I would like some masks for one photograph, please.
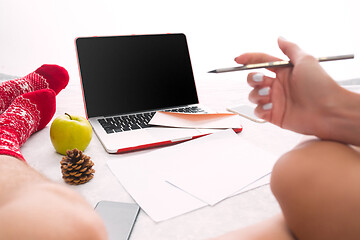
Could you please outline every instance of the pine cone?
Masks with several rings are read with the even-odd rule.
[[[90,157],[85,155],[80,150],[76,149],[66,151],[67,155],[62,158],[61,163],[61,168],[64,179],[66,183],[73,185],[77,185],[85,183],[89,181],[93,178],[95,170],[91,168],[94,164],[90,159]]]

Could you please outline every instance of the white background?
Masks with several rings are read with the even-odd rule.
[[[225,1],[161,1],[157,0],[141,1],[106,0],[102,1],[88,0],[0,0],[0,72],[21,76],[30,72],[45,63],[55,63],[63,66],[70,72],[71,82],[78,82],[79,77],[74,44],[74,38],[81,36],[122,35],[133,34],[175,33],[182,32],[187,35],[195,75],[197,78],[206,77],[206,72],[214,68],[232,66],[234,58],[241,53],[251,51],[262,51],[282,57],[282,53],[278,50],[276,40],[279,35],[297,43],[307,51],[317,57],[338,54],[359,53],[359,16],[359,5],[356,0],[313,0],[291,1],[287,0]],[[344,63],[328,63],[324,66],[337,79],[359,77],[355,69],[359,62],[353,61]]]

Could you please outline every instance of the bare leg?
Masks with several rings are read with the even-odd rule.
[[[64,186],[53,183],[37,172],[22,161],[12,156],[0,155],[0,239],[28,239],[26,240],[38,239],[106,239],[105,227],[100,219],[93,210],[82,197]]]
[[[360,151],[356,148],[336,142],[313,140],[304,143],[280,158],[273,169],[271,183],[272,191],[279,202],[285,218],[281,215],[275,217],[263,222],[227,234],[217,239],[225,240],[246,239],[295,239],[295,235],[299,240],[306,239],[326,240],[337,239],[360,239]]]
[[[360,154],[357,149],[337,142],[315,140],[306,142],[283,156],[279,160],[276,164],[273,170],[271,184],[272,190],[280,205],[283,211],[284,216],[288,225],[296,237],[300,240],[304,239],[309,240],[314,239],[319,240],[324,239],[328,240],[335,239],[360,239]]]
[[[228,233],[218,238],[212,240],[294,240],[288,228],[282,215],[280,214],[262,222]]]

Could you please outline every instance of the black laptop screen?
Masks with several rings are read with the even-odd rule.
[[[190,59],[186,38],[184,34],[166,34],[162,35],[148,35],[80,38],[76,39],[77,53],[87,113],[88,117],[105,116],[185,105],[198,103],[198,99]]]

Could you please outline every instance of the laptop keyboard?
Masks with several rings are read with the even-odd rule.
[[[150,112],[135,114],[125,115],[112,117],[108,117],[99,119],[97,120],[108,134],[119,132],[127,131],[145,128],[152,126],[148,124],[156,112],[154,111]],[[190,107],[184,107],[167,110],[163,110],[166,112],[172,112],[195,113],[206,113],[204,110],[196,106]]]

